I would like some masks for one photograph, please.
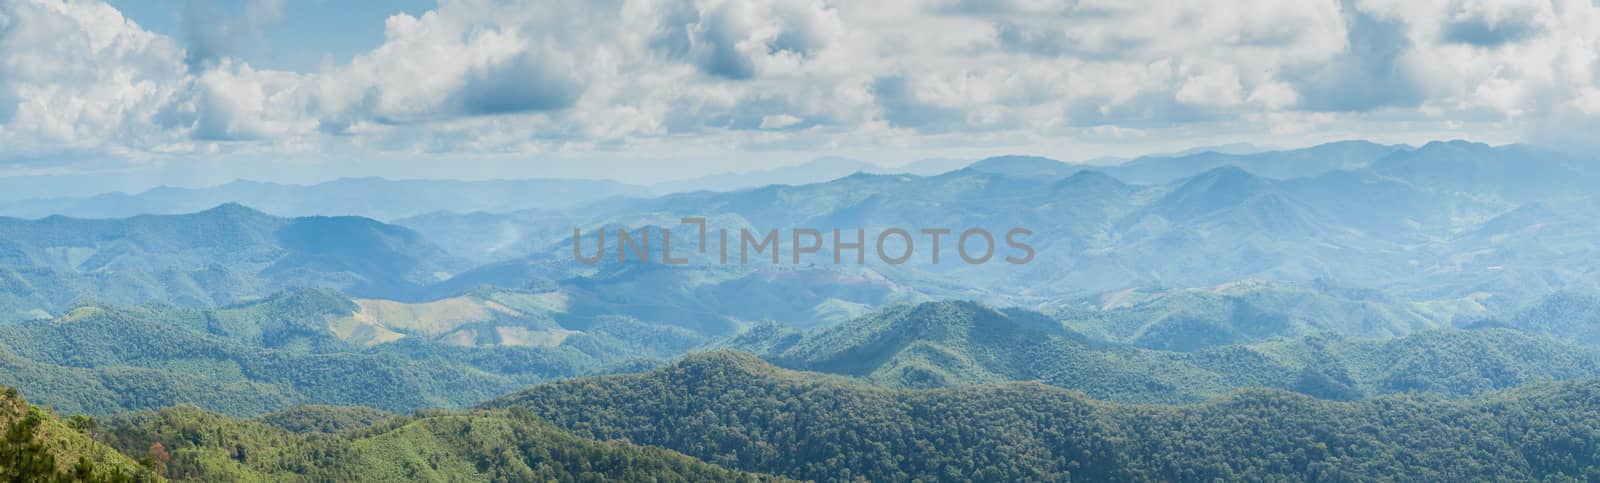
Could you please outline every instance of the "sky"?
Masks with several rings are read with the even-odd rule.
[[[0,179],[87,180],[78,189],[124,184],[207,184],[238,178],[301,182],[348,176],[467,178],[565,177],[610,178],[641,183],[792,164],[823,156],[845,156],[890,166],[922,159],[1031,154],[1071,161],[1239,142],[1292,147],[1344,139],[1417,144],[1436,139],[1468,139],[1494,143],[1526,142],[1572,149],[1594,149],[1600,126],[1600,7],[1595,0],[1076,0],[585,0],[336,1],[332,0],[0,0]]]

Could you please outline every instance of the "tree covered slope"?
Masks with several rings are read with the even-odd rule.
[[[432,411],[410,416],[389,418],[332,433],[316,431],[299,434],[262,421],[236,419],[188,406],[154,411],[135,412],[111,418],[104,423],[105,441],[128,454],[149,454],[152,447],[162,447],[159,467],[167,478],[185,481],[736,481],[771,481],[779,479],[716,467],[669,450],[615,442],[594,441],[565,432],[523,410],[448,412]],[[339,412],[358,412],[354,409],[334,409]]]
[[[1386,394],[1419,391],[1461,398],[1533,382],[1600,377],[1600,351],[1506,329],[1462,330],[1431,330],[1391,339],[1361,339],[1327,333],[1248,344],[1223,345],[1189,352],[1150,350],[1086,338],[1043,314],[1016,309],[997,310],[974,302],[930,302],[891,307],[834,327],[802,333],[772,325],[760,327],[724,342],[723,346],[749,351],[784,367],[852,376],[890,387],[924,388],[1015,381],[1035,381],[1079,391],[1098,399],[1126,402],[1193,403],[1245,388],[1277,388],[1329,399],[1356,399]]]
[[[63,421],[50,412],[29,404],[14,388],[0,386],[0,481],[28,482],[33,481],[132,482],[136,479],[147,481],[155,477],[131,458],[93,439],[93,434],[99,430],[84,417]]]
[[[566,381],[540,386],[498,400],[488,406],[527,409],[576,434],[668,447],[719,465],[820,481],[984,480],[1205,481],[1216,479],[1382,479],[1400,475],[1425,480],[1582,480],[1600,477],[1600,383],[1594,380],[1535,386],[1458,402],[1421,395],[1392,396],[1357,402],[1330,402],[1278,391],[1249,391],[1199,405],[1175,406],[1120,405],[1092,401],[1073,391],[1029,383],[922,390],[876,388],[835,377],[788,371],[740,353],[714,352],[691,356],[679,363],[648,373]]]

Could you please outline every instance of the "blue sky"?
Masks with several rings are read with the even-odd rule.
[[[317,72],[325,62],[347,63],[355,56],[377,47],[384,42],[384,20],[397,13],[420,15],[436,6],[434,0],[284,0],[267,2],[250,0],[207,1],[191,0],[115,0],[108,3],[143,28],[182,42],[187,49],[237,57],[257,68],[303,72]]]
[[[322,0],[4,0],[0,10],[0,176],[98,176],[152,183],[208,183],[237,177],[293,181],[364,175],[467,178],[556,176],[606,177],[645,182],[796,163],[822,156],[846,156],[891,166],[924,158],[968,158],[1020,152],[1073,160],[1239,142],[1292,147],[1354,137],[1404,144],[1451,138],[1592,148],[1600,114],[1600,7],[1590,0],[1250,0],[1125,2],[1104,0],[890,0],[861,3],[820,0],[468,0],[368,2]]]

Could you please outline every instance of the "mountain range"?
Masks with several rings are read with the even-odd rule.
[[[246,205],[264,212],[286,217],[350,215],[386,220],[415,216],[438,211],[469,213],[477,211],[503,212],[534,208],[569,208],[612,197],[644,197],[651,193],[648,188],[603,180],[554,179],[464,181],[452,180],[392,180],[370,178],[344,178],[311,185],[296,185],[242,180],[205,188],[160,187],[134,194],[112,193],[86,197],[60,198],[34,198],[0,203],[0,216],[39,218],[56,215],[84,218],[119,218],[149,214],[179,214],[195,212],[231,202]]]
[[[1600,480],[1600,258],[1597,254],[1600,160],[1576,153],[1451,141],[1410,146],[1348,141],[1286,151],[1233,145],[1094,165],[1012,154],[967,163],[936,159],[891,169],[844,158],[642,187],[596,180],[406,181],[350,179],[309,186],[238,182],[213,188],[0,202],[0,255],[0,384],[17,388],[0,394],[0,480],[24,474],[83,480],[774,481],[1050,481],[1383,480]],[[831,230],[879,234],[897,227],[913,235],[912,259],[890,264],[864,236],[863,261],[833,262]],[[779,233],[777,246],[745,262],[720,260],[720,230]],[[1002,242],[990,263],[966,263],[956,236],[968,228],[984,228]],[[1004,234],[1023,227],[1031,259],[1008,264]],[[649,240],[649,263],[618,247],[619,232]],[[797,228],[822,232],[816,253],[796,253]],[[922,228],[951,229],[935,250]],[[684,217],[705,218],[704,240]],[[663,263],[662,244],[686,263]]]
[[[739,353],[715,352],[690,356],[673,365],[642,374],[610,376],[538,386],[486,404],[490,408],[522,408],[578,435],[661,446],[728,467],[814,480],[983,480],[1204,481],[1216,479],[1380,479],[1396,475],[1435,480],[1515,479],[1583,479],[1597,476],[1594,449],[1600,440],[1596,381],[1538,385],[1457,402],[1411,395],[1356,402],[1330,402],[1274,391],[1249,391],[1198,405],[1176,407],[1108,404],[1062,389],[1030,383],[920,390],[874,388],[835,377],[788,371]]]
[[[134,304],[156,301],[195,306],[222,305],[292,287],[330,287],[358,294],[403,297],[448,275],[454,264],[445,253],[411,230],[355,216],[278,218],[236,204],[229,204],[188,215],[146,215],[114,220],[90,220],[56,216],[35,220],[0,218],[0,319],[56,316],[78,300],[88,298],[119,304]]]
[[[1013,381],[1037,381],[1085,393],[1095,399],[1126,402],[1195,403],[1247,388],[1275,388],[1330,399],[1354,399],[1406,392],[1428,392],[1461,398],[1536,382],[1600,377],[1600,351],[1506,329],[1425,331],[1389,339],[1363,339],[1325,333],[1247,345],[1222,345],[1190,352],[1151,350],[1091,339],[1042,314],[1015,309],[1002,311],[969,302],[931,302],[894,307],[828,328],[802,333],[774,325],[757,327],[720,345],[760,355],[782,367],[851,376],[890,387],[927,388]],[[1149,331],[1168,331],[1162,338],[1206,337],[1204,330],[1161,328]],[[1243,321],[1216,330],[1249,329],[1256,321]]]

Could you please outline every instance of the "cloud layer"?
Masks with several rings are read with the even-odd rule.
[[[228,55],[228,39],[279,20],[284,2],[263,2],[255,15],[233,25],[193,18],[187,45],[145,30],[98,0],[0,0],[0,144],[9,147],[0,169],[62,158],[51,153],[91,152],[124,162],[234,153],[298,157],[342,153],[423,157],[473,155],[535,156],[568,153],[756,153],[770,151],[890,150],[913,146],[965,148],[1204,139],[1255,134],[1352,136],[1407,131],[1510,134],[1521,139],[1581,142],[1600,114],[1600,8],[1588,0],[1233,0],[1198,2],[904,0],[836,3],[819,0],[655,0],[541,1],[447,0],[423,15],[388,17],[381,47],[312,73],[263,70]]]

